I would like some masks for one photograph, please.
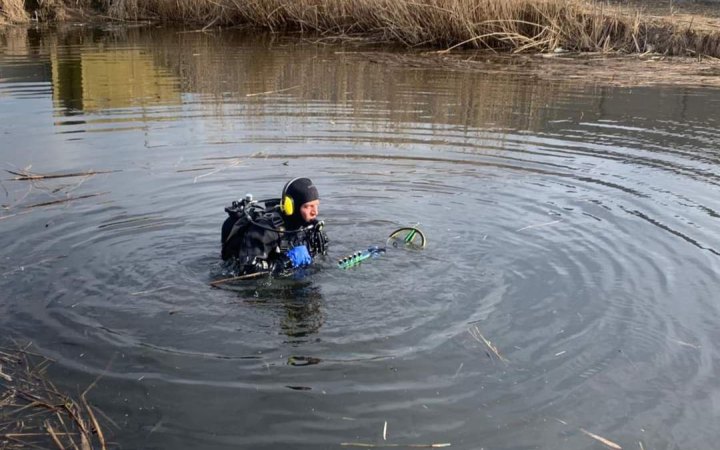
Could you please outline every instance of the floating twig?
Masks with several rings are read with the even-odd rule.
[[[83,195],[74,197],[70,197],[63,199],[55,200],[47,202],[39,203],[26,206],[24,207],[27,209],[38,207],[42,207],[64,203],[82,199],[90,198],[106,194],[109,192],[99,192],[101,193],[96,193]]]
[[[26,181],[48,179],[66,178],[70,177],[91,176],[101,174],[120,172],[120,170],[91,171],[61,174],[36,174],[24,171],[25,172],[18,172],[6,169],[7,172],[17,176],[11,180],[14,181]]]
[[[699,349],[702,347],[699,345],[690,343],[677,339],[670,339],[670,341],[674,342],[682,346],[689,347],[695,349]]]
[[[233,281],[237,281],[257,278],[271,273],[268,271],[258,272],[254,273],[231,277],[217,280],[210,282],[210,286],[215,286]]]
[[[174,287],[170,285],[166,285],[168,286],[163,286],[158,288],[141,291],[131,293],[130,295],[134,296],[152,293],[168,289],[172,287]]]
[[[238,159],[234,159],[224,166],[211,171],[205,174],[194,177],[194,179],[193,183],[195,183],[200,179],[214,174],[231,167],[235,167],[241,164],[242,160]]]
[[[479,342],[484,343],[488,348],[491,351],[495,354],[498,359],[506,363],[510,362],[504,357],[500,354],[496,346],[492,342],[485,338],[479,330],[477,326],[475,326],[468,329],[469,334]]]
[[[557,220],[553,221],[539,224],[531,225],[521,228],[515,231],[517,232],[533,228],[536,228],[553,224],[561,222],[561,220]]]
[[[212,166],[203,166],[205,167],[192,168],[186,169],[182,169],[176,170],[176,173],[180,173],[198,171],[214,169],[214,167]]]
[[[9,382],[12,382],[13,380],[11,376],[4,373],[3,374],[2,368],[2,364],[0,364],[0,377]]]
[[[383,433],[383,439],[384,441],[387,440],[387,425],[388,425],[387,421],[384,422]]]
[[[298,85],[294,86],[277,90],[267,91],[263,92],[246,94],[246,97],[252,97],[266,95],[284,92],[298,88],[301,85]]]
[[[582,428],[579,430],[588,436],[615,450],[622,450],[621,446],[605,438],[590,432]]]
[[[103,432],[95,416],[91,407],[88,403],[84,393],[81,397],[82,402],[84,406],[93,425],[93,428],[98,437],[101,446],[101,450],[106,450],[106,444]]]
[[[452,443],[443,443],[421,444],[396,444],[390,443],[376,444],[353,442],[344,442],[339,444],[342,446],[351,447],[378,448],[389,447],[397,448],[398,447],[415,448],[443,448],[450,447]]]
[[[45,426],[53,441],[58,447],[59,449],[64,450],[66,449],[60,441],[56,433],[48,421],[45,421]]]

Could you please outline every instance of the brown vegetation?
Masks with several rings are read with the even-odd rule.
[[[720,32],[717,27],[696,26],[668,15],[663,17],[640,14],[637,9],[631,10],[589,0],[258,0],[251,2],[239,2],[235,0],[117,0],[100,3],[107,7],[106,14],[117,20],[151,20],[197,24],[202,27],[247,25],[274,31],[303,31],[338,37],[361,36],[383,42],[392,42],[410,46],[434,47],[447,50],[462,47],[471,47],[514,52],[539,52],[562,51],[645,53],[654,52],[669,55],[703,55],[720,56]],[[69,5],[79,3],[74,0],[43,0],[33,14],[40,20],[61,20]],[[18,0],[0,0],[0,5],[16,4]]]
[[[42,448],[88,450],[95,448],[106,450],[106,442],[95,412],[86,399],[87,390],[80,395],[79,402],[60,392],[49,379],[46,373],[49,361],[40,357],[40,361],[35,364],[29,360],[34,356],[25,348],[10,351],[0,350],[0,449],[13,449]]]
[[[246,24],[276,31],[284,30],[307,31],[336,36],[364,35],[382,41],[397,42],[409,46],[423,46],[450,49],[458,47],[486,48],[499,50],[545,52],[560,49],[575,51],[616,51],[632,53],[652,51],[675,55],[702,54],[720,56],[720,33],[716,31],[702,31],[664,19],[652,19],[625,12],[620,8],[578,0],[289,0],[262,0],[254,2],[239,2],[229,0],[117,0],[110,9],[110,14],[117,19],[150,19],[199,23],[206,27]]]
[[[92,0],[0,0],[0,25],[11,24],[21,24],[26,23],[32,20],[40,22],[61,22],[71,20],[85,20],[93,15]]]
[[[7,23],[25,23],[29,19],[24,7],[24,0],[0,0],[0,25]]]

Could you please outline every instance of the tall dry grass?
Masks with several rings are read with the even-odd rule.
[[[611,51],[642,52],[653,50],[671,54],[705,54],[720,56],[720,32],[702,32],[667,21],[644,19],[638,14],[629,14],[616,7],[593,3],[588,0],[259,0],[249,1],[227,0],[115,0],[109,8],[110,15],[119,19],[150,19],[199,24],[206,27],[246,24],[276,31],[301,30],[336,36],[361,35],[384,41],[397,42],[409,46],[428,46],[449,49],[457,47],[473,47],[517,51],[551,51],[558,48],[577,51]]]
[[[24,7],[24,0],[0,0],[0,25],[10,23],[25,23],[29,21],[29,17]]]
[[[29,22],[31,19],[40,22],[61,22],[69,20],[85,20],[93,17],[96,12],[95,8],[100,5],[96,0],[0,0],[0,24],[19,24]]]

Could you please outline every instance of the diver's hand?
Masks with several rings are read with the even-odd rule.
[[[292,267],[295,268],[310,265],[312,262],[312,258],[309,253],[307,247],[304,245],[293,247],[293,248],[287,251],[286,255],[289,259],[292,264]]]

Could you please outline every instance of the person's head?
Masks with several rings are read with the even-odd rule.
[[[295,178],[286,183],[281,198],[281,210],[287,223],[293,226],[300,226],[309,223],[317,217],[319,212],[319,197],[318,190],[310,179],[306,178]]]

